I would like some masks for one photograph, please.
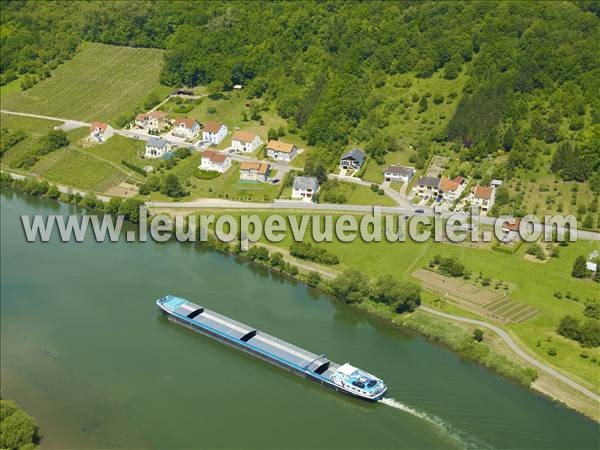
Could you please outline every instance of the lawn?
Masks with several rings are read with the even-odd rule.
[[[329,195],[335,192],[336,194],[344,196],[347,204],[360,205],[396,206],[396,202],[387,196],[385,195],[379,195],[371,190],[369,187],[348,182],[329,182],[323,186],[319,194],[320,201],[326,203]]]
[[[384,181],[384,170],[391,165],[399,165],[410,166],[414,165],[408,160],[413,152],[409,149],[405,149],[399,151],[387,153],[384,157],[386,163],[379,165],[373,158],[369,158],[365,172],[362,177],[363,180],[379,184]]]
[[[169,92],[169,88],[159,85],[159,76],[163,50],[147,49],[87,43],[82,45],[74,58],[62,64],[53,72],[51,77],[40,82],[24,92],[6,88],[1,91],[2,109],[89,121],[100,120],[109,122],[124,114],[130,114],[152,90],[162,96]]]

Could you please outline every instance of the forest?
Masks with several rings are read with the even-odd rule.
[[[246,95],[274,105],[291,128],[297,128],[309,143],[327,150],[316,156],[329,164],[341,146],[353,141],[370,142],[371,152],[384,153],[395,148],[394,136],[383,136],[380,127],[386,121],[372,110],[379,101],[377,92],[394,74],[413,73],[416,78],[427,78],[438,72],[446,79],[454,79],[462,72],[469,74],[458,105],[444,133],[432,138],[461,147],[460,158],[472,160],[496,153],[499,149],[509,153],[504,172],[532,164],[532,141],[559,145],[550,170],[567,180],[585,181],[595,176],[590,185],[600,185],[600,6],[596,1],[558,2],[489,2],[343,1],[249,2],[243,1],[175,2],[56,2],[2,1],[0,81],[3,85],[21,76],[23,89],[50,75],[53,68],[73,55],[81,41],[167,49],[160,82],[170,86],[208,85],[213,92],[230,90],[235,84],[244,84]]]

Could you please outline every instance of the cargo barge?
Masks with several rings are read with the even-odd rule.
[[[252,327],[236,321],[184,299],[168,295],[157,300],[157,305],[162,313],[171,321],[179,324],[260,358],[282,368],[345,394],[370,401],[377,401],[383,397],[387,389],[385,383],[376,377],[347,363],[340,365],[328,360],[325,355],[318,355],[269,335]]]

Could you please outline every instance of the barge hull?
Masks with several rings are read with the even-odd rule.
[[[229,346],[243,351],[283,369],[313,381],[350,396],[370,401],[376,401],[383,397],[385,390],[375,397],[367,397],[357,394],[337,384],[332,380],[331,375],[341,366],[330,361],[323,355],[317,355],[226,317],[197,305],[184,299],[170,296],[166,296],[157,301],[157,305],[162,314],[170,321],[199,333],[217,340]]]

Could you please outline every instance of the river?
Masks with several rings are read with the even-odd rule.
[[[81,243],[26,243],[19,215],[77,213],[73,207],[4,191],[1,197],[1,386],[3,398],[14,399],[36,418],[41,427],[43,448],[368,448],[447,449],[452,448],[583,449],[598,448],[598,426],[588,419],[503,378],[413,334],[402,332],[305,286],[215,252],[201,251],[190,245],[175,243],[97,243],[91,238]],[[155,299],[167,293],[181,296],[339,362],[350,362],[383,378],[389,387],[386,403],[370,404],[338,394],[165,320],[156,310]]]

